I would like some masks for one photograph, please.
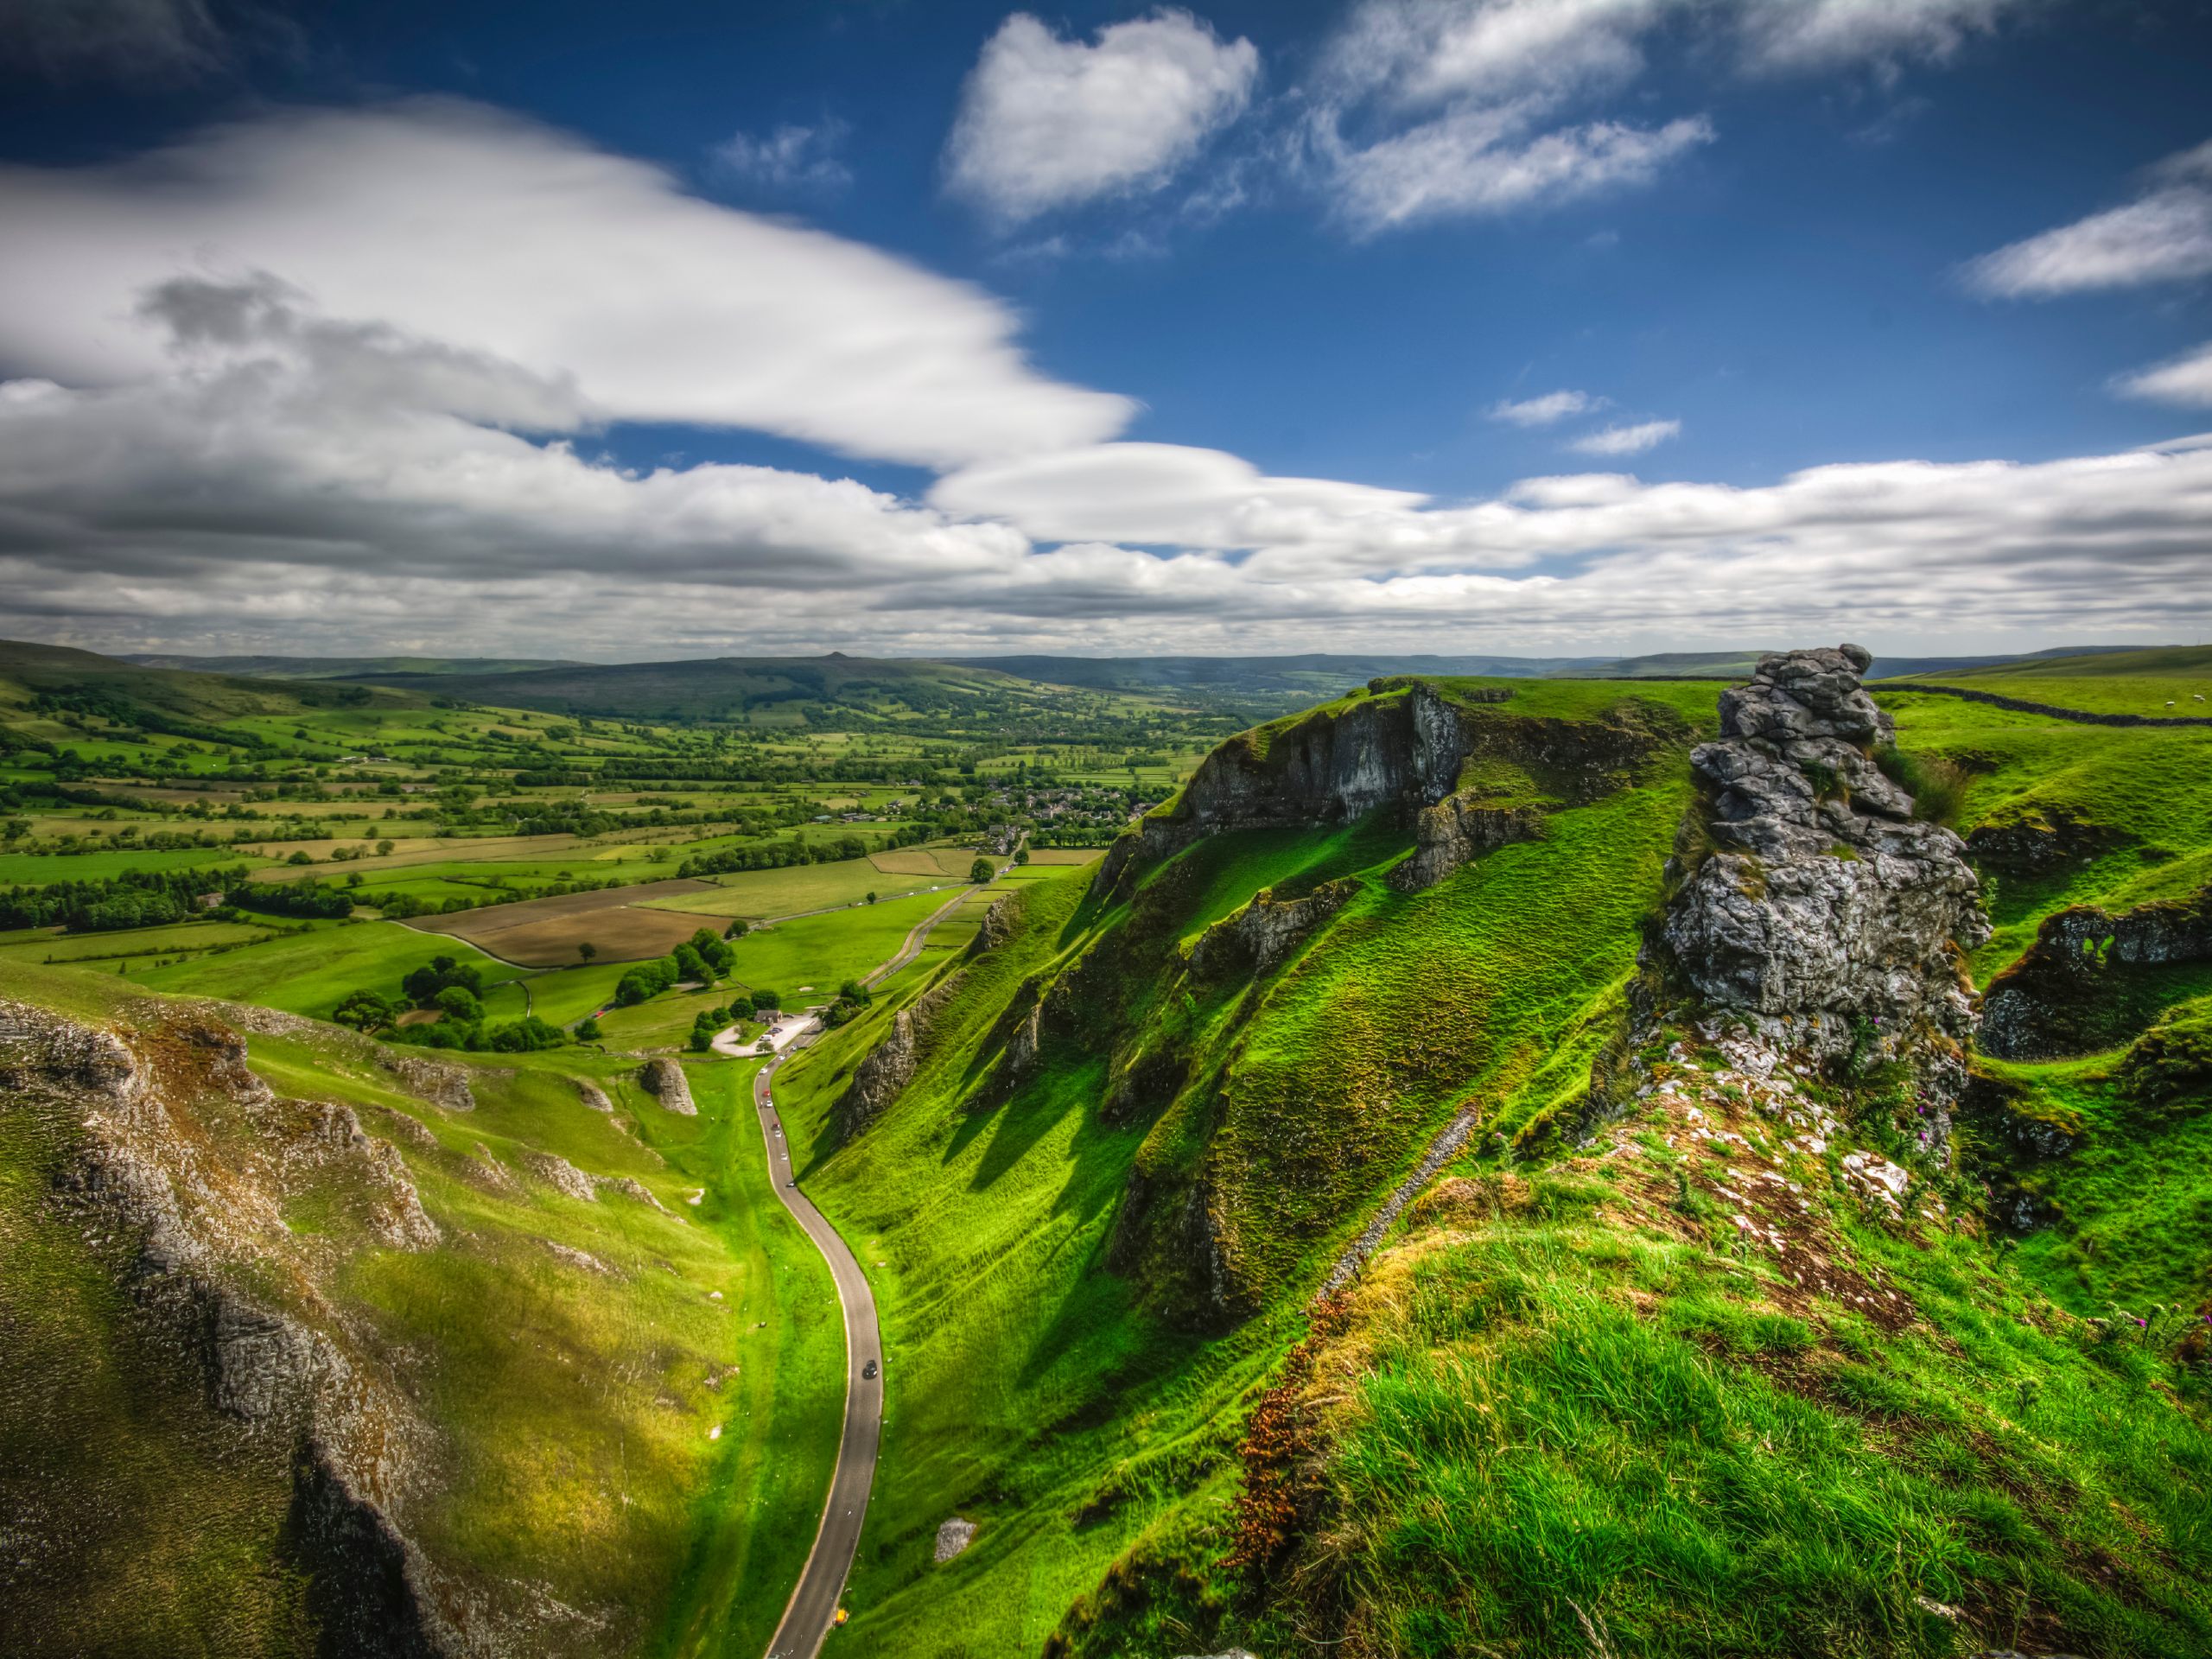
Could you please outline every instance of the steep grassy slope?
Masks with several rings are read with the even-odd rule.
[[[772,1198],[742,1063],[696,1068],[696,1118],[664,1111],[619,1064],[572,1050],[493,1065],[423,1063],[326,1026],[219,1003],[148,996],[111,977],[0,966],[8,1037],[0,1055],[0,1487],[13,1529],[0,1573],[0,1647],[12,1654],[415,1652],[426,1639],[585,1654],[759,1650],[804,1556],[838,1430],[841,1343],[827,1273]]]
[[[812,1194],[873,1264],[885,1321],[889,1390],[884,1458],[852,1590],[845,1650],[946,1654],[1034,1650],[1119,1558],[1218,1521],[1235,1487],[1237,1428],[1260,1382],[1297,1335],[1301,1301],[1437,1131],[1477,1099],[1507,1132],[1541,1141],[1586,1094],[1687,795],[1684,719],[1632,766],[1553,802],[1542,839],[1503,849],[1425,892],[1402,893],[1387,880],[1411,845],[1406,817],[1385,806],[1340,821],[1224,831],[1096,892],[1088,870],[1030,872],[1012,938],[927,978],[909,976],[868,1016],[788,1067],[778,1086]],[[1286,903],[1318,891],[1350,894],[1289,956],[1262,969],[1190,966],[1198,943],[1245,912],[1264,888]],[[1553,742],[1561,724],[1620,716],[1621,689],[1525,683],[1509,702],[1464,705],[1486,733]],[[855,1136],[842,1135],[836,1103],[902,1008],[918,1017],[920,1058],[893,1105]],[[975,1545],[948,1566],[931,1560],[938,1527],[956,1515],[982,1524]],[[1713,689],[1665,688],[1663,708],[1710,706]],[[1451,695],[1494,688],[1444,682]]]
[[[1622,747],[1624,686],[1437,682],[1469,740],[1452,797],[1541,821],[1425,887],[1402,879],[1412,831],[1404,805],[1370,805],[1403,685],[1390,682],[1238,739],[1090,886],[1039,883],[1007,942],[927,983],[921,975],[786,1074],[810,1188],[877,1268],[891,1389],[883,1466],[853,1587],[846,1651],[1174,1655],[1241,1644],[1271,1654],[1966,1654],[1979,1644],[2136,1654],[2212,1651],[2212,1451],[2203,1341],[2189,1337],[2212,1236],[2199,1145],[2206,1046],[2186,967],[2133,1017],[2159,1017],[2161,1073],[2187,1079],[2152,1113],[2126,1083],[2126,1052],[2049,1066],[1987,1066],[2065,1116],[2087,1151],[2039,1177],[2013,1147],[1993,1154],[1983,1082],[1955,1173],[1910,1145],[1880,1068],[1783,1097],[1764,1071],[1679,1020],[1627,1049],[1640,948],[1690,794],[1684,757],[1718,687],[1638,686],[1679,717],[1636,716],[1643,748]],[[2001,928],[1979,972],[1998,974],[2069,904],[2127,904],[2181,891],[2212,836],[2212,791],[2196,733],[2099,731],[1912,693],[1892,695],[1906,768],[1988,855]],[[1313,1290],[1442,1131],[1471,1123],[1466,1141],[1348,1293],[1306,1313]],[[856,1134],[841,1102],[902,1007],[922,1035],[913,1072]],[[2081,1222],[1993,1243],[1984,1178]],[[1268,776],[1344,782],[1360,811],[1319,798],[1271,823]],[[933,1562],[936,1529],[955,1515],[982,1524],[965,1554]],[[1893,1207],[1864,1172],[1909,1166],[1911,1200]],[[2100,825],[2083,849],[2054,822]]]

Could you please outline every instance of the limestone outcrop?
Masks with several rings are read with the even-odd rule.
[[[1958,954],[1983,942],[1990,933],[1962,842],[1948,830],[1913,818],[1913,800],[1878,769],[1874,754],[1894,736],[1891,722],[1859,683],[1871,653],[1849,645],[1764,657],[1750,683],[1721,696],[1721,737],[1693,751],[1692,765],[1710,794],[1701,829],[1712,849],[1687,876],[1665,917],[1664,940],[1683,979],[1712,1005],[1773,1020],[1789,1019],[1794,1042],[1830,1059],[1855,1048],[1909,1060],[1945,1101],[1964,1083],[1959,1044],[1973,1033],[1976,1014]]]
[[[986,909],[976,931],[963,954],[971,958],[994,949],[1014,937],[1019,922],[1020,893],[1009,893],[996,899]]]
[[[1357,884],[1347,879],[1327,882],[1297,898],[1278,899],[1272,889],[1262,890],[1245,906],[1207,929],[1191,949],[1190,971],[1208,978],[1240,971],[1255,975],[1265,973],[1286,959],[1311,932],[1338,911],[1357,892]]]
[[[1114,891],[1128,872],[1171,855],[1206,835],[1224,830],[1351,822],[1386,804],[1416,808],[1440,800],[1454,785],[1466,747],[1460,711],[1427,684],[1417,683],[1403,694],[1373,697],[1340,709],[1316,711],[1283,730],[1264,728],[1227,741],[1206,756],[1169,810],[1146,819],[1109,849],[1092,888],[1102,894]]]
[[[2126,1040],[2138,1033],[2126,1026],[2126,997],[2114,994],[2114,982],[2135,969],[2212,960],[2212,887],[2185,899],[2156,902],[2116,914],[2092,906],[2074,906],[2044,918],[2034,945],[1989,986],[1978,1046],[1986,1053],[2008,1060],[2048,1059],[2088,1052]]]
[[[893,1015],[889,1031],[859,1064],[849,1084],[831,1107],[831,1122],[841,1141],[855,1137],[887,1109],[909,1084],[918,1070],[931,1020],[956,991],[962,976],[957,974],[942,981]]]
[[[1410,893],[1432,887],[1481,855],[1513,842],[1532,840],[1542,834],[1542,813],[1534,807],[1487,805],[1478,796],[1456,794],[1420,811],[1415,822],[1415,852],[1389,873],[1391,886]]]
[[[696,1108],[682,1067],[679,1062],[664,1058],[650,1060],[639,1071],[639,1085],[657,1098],[663,1109],[679,1116],[696,1116]]]

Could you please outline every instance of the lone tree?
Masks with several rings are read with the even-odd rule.
[[[594,959],[598,953],[595,945],[589,941],[579,942],[577,949],[580,959],[587,963]]]
[[[1030,851],[1026,844],[1017,849],[1014,855],[1014,861],[1018,866],[1027,866],[1030,861]]]
[[[995,869],[988,858],[979,855],[972,864],[969,878],[971,882],[979,884],[987,883],[993,880],[995,873]]]

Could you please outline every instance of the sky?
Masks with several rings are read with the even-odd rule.
[[[1587,654],[1858,640],[1887,654],[2212,639],[2212,0],[1360,0],[1022,10],[960,0],[485,6],[450,0],[0,0],[0,633],[113,651],[499,653],[628,661],[707,655],[1421,652]]]

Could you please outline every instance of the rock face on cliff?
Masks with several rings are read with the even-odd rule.
[[[1493,806],[1467,796],[1455,795],[1421,811],[1415,823],[1416,851],[1390,873],[1389,882],[1402,891],[1417,891],[1434,885],[1476,857],[1510,842],[1533,839],[1541,833],[1542,813],[1530,806]]]
[[[1278,899],[1272,889],[1262,890],[1245,906],[1207,929],[1192,946],[1189,963],[1192,973],[1210,978],[1237,970],[1255,975],[1266,973],[1288,957],[1310,932],[1344,906],[1358,889],[1350,879],[1329,881],[1299,898]]]
[[[1963,1082],[1958,1045],[1974,1031],[1974,1010],[1957,954],[1988,938],[1974,875],[1953,832],[1912,818],[1912,799],[1880,772],[1873,754],[1892,734],[1889,721],[1859,684],[1871,654],[1847,645],[1764,657],[1750,683],[1722,694],[1722,737],[1694,751],[1691,764],[1711,794],[1703,828],[1713,846],[1669,905],[1663,937],[1684,979],[1711,1004],[1752,1015],[1791,1019],[1793,1041],[1827,1058],[1871,1044],[1889,1058],[1908,1059],[1948,1099]]]
[[[327,1264],[318,1239],[293,1231],[285,1212],[309,1192],[331,1193],[385,1249],[429,1249],[441,1239],[391,1144],[365,1135],[351,1107],[278,1097],[250,1069],[237,1033],[198,1020],[122,1035],[22,1003],[0,1002],[0,1117],[16,1120],[17,1140],[52,1158],[50,1211],[97,1247],[122,1251],[119,1276],[141,1328],[223,1423],[237,1457],[291,1470],[289,1559],[309,1580],[306,1601],[327,1651],[410,1659],[477,1651],[489,1637],[447,1592],[445,1577],[401,1529],[429,1432],[350,1328],[329,1319],[315,1277]],[[23,1568],[42,1580],[63,1569],[38,1553],[99,1535],[114,1517],[47,1510],[13,1536],[0,1584]]]
[[[1128,872],[1174,853],[1205,835],[1225,830],[1348,823],[1385,804],[1415,809],[1440,801],[1453,788],[1466,747],[1460,712],[1431,687],[1419,683],[1401,695],[1373,697],[1336,711],[1318,711],[1281,731],[1263,728],[1224,742],[1202,762],[1169,811],[1147,819],[1110,849],[1094,881],[1094,893],[1112,893]]]
[[[2212,960],[2212,887],[2183,900],[2157,902],[2115,915],[2091,906],[2072,907],[2044,918],[2035,944],[1990,985],[1978,1045],[1985,1052],[2006,1060],[2044,1059],[2087,1053],[2136,1036],[2123,983],[2141,971]]]
[[[842,1141],[856,1136],[887,1109],[912,1079],[919,1065],[931,1019],[950,997],[961,977],[957,974],[940,982],[893,1016],[889,1031],[861,1062],[849,1084],[831,1108],[831,1122]]]

